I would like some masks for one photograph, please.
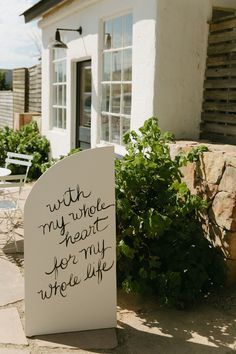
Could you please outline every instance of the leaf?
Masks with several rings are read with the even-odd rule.
[[[125,244],[124,240],[121,240],[118,245],[120,252],[121,252],[126,256],[131,259],[135,256],[134,255],[135,251],[132,249],[126,244]]]

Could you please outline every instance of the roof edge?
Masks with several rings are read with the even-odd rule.
[[[66,0],[41,0],[31,7],[22,13],[21,15],[23,15],[25,20],[25,23],[27,23],[39,17],[46,12],[50,10],[54,7],[60,4]]]

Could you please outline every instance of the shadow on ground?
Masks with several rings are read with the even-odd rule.
[[[183,354],[187,353],[200,354],[222,353],[223,354],[236,353],[236,289],[231,289],[221,294],[224,303],[231,293],[231,306],[224,307],[219,305],[216,301],[201,303],[194,309],[186,311],[165,308],[155,303],[147,301],[141,298],[137,299],[124,295],[119,295],[119,304],[121,308],[120,331],[119,338],[125,335],[127,346],[127,353],[140,353]]]
[[[118,291],[119,317],[117,332],[118,346],[113,349],[106,349],[92,348],[94,339],[94,332],[98,335],[106,332],[99,331],[85,331],[85,345],[83,345],[83,332],[76,332],[68,334],[64,334],[44,336],[37,337],[37,339],[56,343],[63,346],[67,345],[73,347],[87,350],[91,353],[122,354],[227,354],[236,353],[236,320],[234,302],[226,309],[215,302],[211,303],[207,302],[199,304],[195,309],[185,311],[172,309],[163,307],[155,302],[145,299],[132,296],[128,296]],[[234,293],[231,288],[229,292],[222,293],[222,297]],[[232,296],[232,300],[236,299]],[[91,342],[91,346],[87,345]]]

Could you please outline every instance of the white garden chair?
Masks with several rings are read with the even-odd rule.
[[[0,221],[2,228],[0,235],[1,245],[4,246],[9,245],[13,240],[15,248],[18,253],[18,249],[15,237],[15,229],[17,226],[19,221],[22,217],[22,211],[19,204],[21,191],[24,184],[25,175],[11,175],[9,176],[1,177],[0,190]]]
[[[9,165],[14,165],[25,166],[25,171],[24,184],[26,180],[28,175],[29,169],[32,164],[32,162],[33,156],[31,155],[22,154],[11,152],[7,152],[7,157],[5,160],[5,168],[9,168]]]

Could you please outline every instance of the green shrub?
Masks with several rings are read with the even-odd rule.
[[[49,168],[59,161],[66,157],[78,152],[82,150],[79,148],[75,148],[73,149],[66,155],[62,155],[58,158],[52,158],[48,161],[41,165],[41,172],[43,173]]]
[[[206,203],[198,196],[192,195],[186,185],[181,179],[180,167],[188,161],[194,161],[204,149],[200,147],[190,152],[187,156],[181,155],[171,160],[169,144],[174,138],[170,133],[162,134],[158,126],[158,118],[149,118],[140,130],[140,135],[133,131],[125,135],[124,141],[127,145],[127,153],[123,159],[116,161],[116,186],[117,226],[118,282],[126,291],[149,292],[156,294],[167,304],[172,304],[182,307],[192,304],[202,295],[206,294],[212,287],[223,284],[225,275],[224,261],[221,253],[210,245],[208,240],[204,237],[199,217],[200,213],[206,208]]]
[[[5,162],[6,155],[8,151],[13,152],[25,154],[33,155],[32,165],[29,171],[28,179],[37,179],[41,174],[41,165],[47,161],[50,148],[49,141],[44,137],[40,135],[36,121],[24,126],[20,130],[14,131],[13,129],[6,127],[0,130],[0,166],[4,166]],[[11,165],[10,167],[13,173],[20,174],[23,170],[22,166]]]

